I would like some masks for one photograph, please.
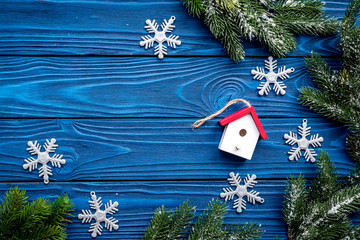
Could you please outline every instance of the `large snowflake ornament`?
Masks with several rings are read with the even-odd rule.
[[[113,215],[117,210],[118,212],[117,205],[118,207],[118,203],[116,200],[113,204],[111,200],[109,202],[105,204],[105,209],[104,211],[100,209],[103,204],[100,196],[98,199],[93,191],[90,193],[92,201],[88,201],[91,209],[95,210],[95,213],[92,213],[91,210],[82,210],[82,214],[78,214],[78,219],[82,219],[82,223],[90,223],[93,218],[96,222],[91,224],[89,231],[89,232],[93,233],[90,235],[95,238],[97,235],[101,235],[102,230],[103,228],[100,223],[105,221],[105,228],[109,230],[111,233],[112,229],[118,230],[119,226],[115,223],[119,222],[113,217],[107,218],[106,215],[107,214]]]
[[[43,164],[39,169],[39,177],[43,177],[45,185],[49,183],[49,176],[53,175],[51,167],[46,164],[50,161],[53,167],[61,167],[61,164],[65,164],[67,160],[62,159],[63,155],[55,154],[50,158],[49,153],[54,153],[58,145],[54,143],[56,143],[56,139],[52,138],[50,141],[47,139],[44,145],[45,152],[41,152],[41,148],[40,144],[36,141],[34,142],[30,141],[27,143],[29,147],[27,150],[32,155],[37,155],[36,159],[32,157],[25,159],[25,163],[23,166],[24,170],[29,169],[30,172],[37,168],[38,163]]]
[[[315,162],[315,158],[317,155],[314,150],[309,148],[310,145],[315,148],[316,147],[320,147],[322,142],[324,141],[323,137],[319,137],[319,134],[313,135],[310,138],[310,140],[307,139],[307,136],[309,136],[311,127],[307,127],[307,119],[303,119],[302,126],[298,126],[298,134],[302,137],[299,140],[297,134],[290,132],[289,134],[285,134],[283,138],[287,139],[286,144],[292,145],[297,144],[297,148],[294,147],[287,153],[290,154],[289,159],[291,161],[295,159],[297,161],[301,155],[301,150],[304,150],[305,152],[304,156],[307,162],[308,161]]]
[[[166,33],[168,33],[172,32],[175,27],[173,24],[175,20],[175,18],[173,15],[168,21],[165,18],[161,26],[162,30],[163,31],[158,31],[159,26],[154,19],[152,22],[150,19],[146,20],[146,24],[145,28],[148,32],[149,33],[154,33],[153,37],[149,35],[148,35],[141,37],[143,41],[140,41],[140,46],[145,46],[145,50],[146,49],[153,47],[154,42],[157,42],[158,44],[154,49],[154,55],[157,55],[159,59],[163,59],[164,55],[167,55],[167,48],[164,44],[164,42],[166,42],[168,46],[175,48],[176,48],[176,45],[180,46],[181,42],[181,41],[177,39],[180,37],[172,34],[170,36],[166,36]]]
[[[277,60],[273,60],[273,57],[269,56],[267,61],[266,59],[265,62],[265,67],[268,71],[269,72],[267,74],[263,68],[256,67],[256,70],[251,70],[251,74],[255,75],[253,79],[256,79],[260,81],[264,78],[267,80],[265,82],[261,82],[257,89],[259,89],[258,93],[260,96],[265,95],[263,94],[268,95],[268,94],[271,89],[270,84],[274,84],[273,90],[274,90],[277,96],[280,92],[280,94],[283,95],[286,93],[285,88],[287,88],[283,82],[278,82],[278,77],[282,80],[289,78],[288,74],[294,72],[295,70],[294,68],[286,69],[286,65],[278,69],[277,73],[273,72],[277,67]]]
[[[224,192],[220,194],[220,198],[225,198],[225,201],[232,200],[236,194],[238,197],[238,199],[234,200],[234,203],[233,208],[236,208],[238,213],[241,213],[243,209],[244,211],[246,208],[246,202],[243,198],[243,197],[247,196],[247,201],[252,203],[253,205],[256,202],[264,203],[264,199],[258,196],[260,192],[253,191],[255,190],[248,191],[248,188],[253,188],[253,186],[257,183],[256,179],[256,175],[252,174],[254,175],[250,176],[249,173],[246,178],[244,180],[244,185],[240,185],[241,181],[241,179],[238,173],[236,175],[232,172],[229,174],[230,178],[228,178],[230,185],[236,187],[235,191],[230,187],[226,188],[222,188]]]

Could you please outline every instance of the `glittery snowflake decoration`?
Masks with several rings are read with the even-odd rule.
[[[256,70],[252,70],[250,74],[255,75],[253,79],[256,79],[260,81],[264,78],[267,80],[265,82],[261,82],[257,89],[259,89],[258,93],[260,96],[265,95],[263,94],[268,95],[268,94],[271,89],[270,84],[274,84],[273,90],[274,90],[277,96],[280,92],[280,94],[283,95],[286,93],[285,88],[287,88],[283,82],[278,82],[278,77],[282,80],[289,78],[288,74],[294,72],[295,70],[294,68],[286,69],[286,66],[281,67],[276,74],[274,71],[277,67],[277,60],[273,60],[273,57],[269,56],[267,61],[266,59],[265,62],[265,67],[268,71],[269,72],[267,74],[263,68],[256,67]]]
[[[292,145],[297,144],[297,148],[294,147],[287,153],[290,154],[289,159],[291,161],[295,159],[297,161],[301,155],[301,150],[304,150],[305,152],[304,156],[307,162],[308,161],[315,162],[315,158],[317,155],[314,150],[315,149],[310,149],[309,146],[310,145],[315,148],[315,147],[319,147],[321,146],[321,142],[323,142],[323,137],[319,137],[319,134],[313,135],[310,138],[310,140],[307,139],[307,136],[309,136],[311,127],[307,127],[307,119],[303,119],[302,126],[298,126],[298,134],[302,137],[299,140],[297,134],[290,132],[289,134],[285,134],[283,138],[287,139],[286,144]]]
[[[154,55],[157,55],[159,59],[163,59],[164,55],[167,55],[167,48],[164,44],[164,42],[166,42],[168,46],[175,48],[176,48],[176,45],[180,46],[181,42],[181,41],[177,39],[180,37],[172,34],[171,35],[167,37],[166,34],[172,32],[175,27],[173,24],[175,20],[175,16],[172,16],[168,21],[165,19],[161,26],[162,30],[163,31],[158,31],[158,29],[159,25],[154,21],[156,20],[151,21],[150,19],[146,20],[146,24],[145,28],[148,32],[149,33],[154,33],[154,37],[148,35],[141,37],[143,41],[140,41],[140,46],[145,46],[145,50],[146,49],[153,47],[154,42],[157,42],[158,44],[154,49]]]
[[[82,214],[78,214],[78,219],[82,219],[82,223],[90,223],[93,218],[96,222],[91,224],[89,231],[89,232],[93,233],[90,235],[95,238],[97,235],[101,235],[102,230],[103,228],[100,223],[105,221],[105,228],[109,230],[111,233],[112,229],[116,230],[120,227],[115,223],[119,222],[113,217],[107,218],[106,215],[107,214],[113,215],[119,209],[115,208],[118,206],[118,202],[116,200],[113,204],[111,200],[109,202],[105,204],[105,210],[103,211],[100,209],[103,204],[100,196],[98,199],[93,191],[90,193],[92,201],[88,201],[91,209],[95,210],[95,211],[94,215],[90,210],[82,210]]]
[[[249,173],[246,178],[244,180],[244,185],[240,185],[241,181],[241,179],[238,173],[235,175],[232,171],[229,175],[228,181],[230,185],[236,187],[235,191],[230,187],[226,188],[222,188],[224,192],[220,194],[221,198],[225,198],[225,201],[232,200],[236,194],[238,197],[234,202],[233,208],[236,208],[238,213],[241,213],[243,209],[244,211],[246,208],[246,202],[243,198],[243,197],[247,196],[247,201],[252,203],[253,205],[256,202],[264,203],[264,199],[258,196],[259,192],[252,190],[248,193],[248,188],[253,188],[253,186],[257,183],[256,179],[256,175],[252,174],[254,175],[250,176]]]
[[[47,139],[44,145],[45,152],[41,152],[41,148],[40,144],[36,141],[34,142],[30,141],[27,143],[29,147],[27,150],[32,155],[37,155],[37,159],[32,157],[25,159],[25,163],[23,166],[24,170],[29,169],[30,172],[37,168],[38,162],[42,165],[39,169],[39,177],[43,177],[45,185],[49,183],[49,176],[53,175],[51,167],[46,164],[50,161],[53,167],[61,167],[61,164],[65,164],[67,160],[62,159],[63,155],[55,154],[50,158],[49,153],[54,153],[58,145],[54,143],[56,143],[56,139],[52,138],[50,141]]]

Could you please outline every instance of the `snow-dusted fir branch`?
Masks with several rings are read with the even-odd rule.
[[[52,202],[42,196],[42,198],[34,199],[34,195],[30,196],[25,190],[21,190],[16,187],[11,189],[5,193],[3,199],[0,198],[0,239],[3,240],[29,240],[50,239],[63,240],[67,239],[67,226],[71,221],[74,209],[74,205],[71,201],[68,195],[64,194],[56,198]],[[34,200],[28,201],[29,198]],[[52,196],[53,199],[56,196]]]
[[[360,13],[360,0],[351,0],[341,23],[340,38],[340,49],[342,53],[341,60],[342,66],[341,70],[333,70],[321,56],[313,52],[310,57],[306,58],[305,63],[316,87],[305,87],[301,89],[300,98],[302,104],[332,120],[342,123],[350,129],[350,134],[347,139],[347,145],[350,157],[359,165],[349,176],[348,181],[349,184],[360,183],[360,102],[360,27],[356,25],[357,20]]]
[[[192,206],[186,201],[173,211],[166,210],[164,206],[157,209],[148,227],[146,228],[143,240],[165,240],[186,239],[190,240],[211,239],[244,239],[257,239],[261,237],[264,231],[260,229],[261,225],[254,223],[248,223],[233,225],[227,225],[223,224],[227,208],[225,203],[222,203],[218,200],[212,200],[204,211],[193,224],[192,220],[193,220],[196,208]]]
[[[321,151],[317,162],[319,175],[311,182],[310,187],[306,187],[305,180],[301,175],[297,178],[292,177],[287,184],[285,194],[285,199],[283,209],[284,219],[288,227],[288,237],[290,240],[295,239],[299,240],[322,239],[352,239],[358,239],[352,237],[359,229],[351,224],[350,215],[360,209],[360,185],[349,186],[342,184],[339,180],[335,166],[327,153]]]
[[[325,16],[322,8],[324,3],[320,0],[246,0],[242,1],[224,0],[182,0],[189,13],[202,19],[214,36],[223,44],[225,49],[231,58],[237,62],[244,59],[245,55],[241,38],[244,40],[258,40],[262,45],[267,46],[272,53],[278,57],[283,57],[287,53],[293,50],[297,47],[296,40],[293,34],[324,35],[333,35],[337,33],[338,29],[338,22],[330,17]]]

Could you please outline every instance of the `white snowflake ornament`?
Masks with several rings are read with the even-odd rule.
[[[220,197],[225,199],[226,202],[233,199],[236,194],[238,197],[238,199],[234,200],[234,203],[233,208],[236,208],[238,213],[241,213],[243,209],[244,211],[246,208],[246,202],[243,198],[243,197],[247,196],[247,201],[253,204],[256,202],[264,203],[264,199],[258,196],[259,192],[252,190],[248,193],[248,188],[253,188],[253,186],[257,183],[256,179],[256,175],[252,174],[254,175],[250,176],[249,173],[246,178],[244,180],[244,185],[240,185],[241,181],[241,179],[238,173],[235,175],[232,171],[229,175],[228,181],[230,185],[236,187],[235,191],[230,187],[226,188],[222,188],[224,192],[220,194]]]
[[[46,164],[50,161],[53,167],[61,167],[61,164],[65,164],[67,160],[62,159],[63,155],[55,154],[50,158],[49,153],[55,152],[55,151],[58,146],[56,143],[56,139],[52,138],[50,141],[47,139],[44,145],[45,152],[41,152],[41,148],[40,144],[36,141],[34,142],[30,141],[27,143],[29,147],[27,150],[32,155],[37,155],[37,159],[31,157],[24,160],[26,162],[23,166],[24,170],[29,169],[30,172],[37,168],[38,163],[43,164],[39,169],[39,177],[43,177],[45,185],[49,183],[49,176],[53,175],[51,167]]]
[[[265,95],[263,94],[268,95],[268,94],[271,89],[270,84],[274,84],[273,90],[274,90],[277,96],[280,92],[280,94],[283,95],[286,93],[285,88],[287,88],[283,82],[278,82],[278,77],[282,80],[289,78],[288,74],[294,72],[295,70],[294,68],[286,69],[286,66],[281,67],[276,74],[274,71],[277,67],[277,60],[273,60],[273,57],[269,56],[267,61],[266,59],[265,62],[265,67],[268,71],[269,72],[267,74],[263,68],[256,67],[256,70],[252,70],[250,74],[255,75],[253,79],[256,79],[260,81],[264,78],[267,80],[265,82],[261,82],[257,89],[259,89],[258,93],[260,96]]]
[[[113,217],[107,218],[106,215],[107,214],[113,215],[119,209],[115,208],[118,206],[118,202],[116,200],[113,204],[111,200],[109,202],[105,204],[105,209],[104,211],[100,209],[103,204],[101,198],[102,197],[97,198],[95,192],[93,191],[90,193],[92,201],[88,201],[91,209],[95,210],[95,211],[94,215],[90,210],[82,210],[82,214],[78,214],[78,219],[82,219],[82,223],[90,223],[93,218],[96,222],[91,224],[89,231],[89,232],[93,233],[90,235],[94,238],[101,234],[103,228],[100,223],[105,221],[105,228],[109,230],[111,233],[112,229],[116,230],[120,227],[115,223],[119,222]]]
[[[307,139],[307,136],[309,136],[311,127],[307,127],[307,119],[303,119],[302,126],[298,126],[298,133],[301,137],[301,139],[298,139],[297,134],[291,132],[288,134],[284,134],[284,138],[288,140],[284,143],[291,145],[297,144],[297,148],[294,147],[287,153],[290,154],[289,159],[291,161],[295,159],[297,161],[301,155],[301,150],[304,150],[305,152],[304,156],[307,162],[308,161],[315,162],[315,158],[317,155],[314,150],[309,148],[310,145],[315,148],[316,147],[320,147],[322,142],[324,141],[323,137],[319,137],[319,134],[313,135],[310,138],[310,140]]]
[[[180,37],[172,34],[171,35],[167,37],[166,34],[172,32],[175,27],[173,24],[175,20],[175,18],[173,15],[168,21],[165,18],[161,26],[162,30],[163,31],[158,31],[159,26],[154,19],[152,22],[149,18],[146,21],[147,26],[145,26],[145,28],[148,32],[149,33],[154,33],[153,37],[149,35],[148,35],[141,37],[143,41],[140,41],[140,46],[145,46],[145,50],[146,49],[153,47],[154,42],[157,42],[158,44],[154,49],[154,55],[157,55],[159,59],[163,59],[164,55],[167,55],[167,48],[164,44],[164,42],[166,42],[168,46],[175,48],[176,48],[176,45],[180,46],[181,42],[181,41],[177,39]]]

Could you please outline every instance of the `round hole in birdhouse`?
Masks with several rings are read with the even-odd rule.
[[[244,129],[242,129],[239,131],[239,135],[242,137],[244,137],[246,135],[247,131]]]

